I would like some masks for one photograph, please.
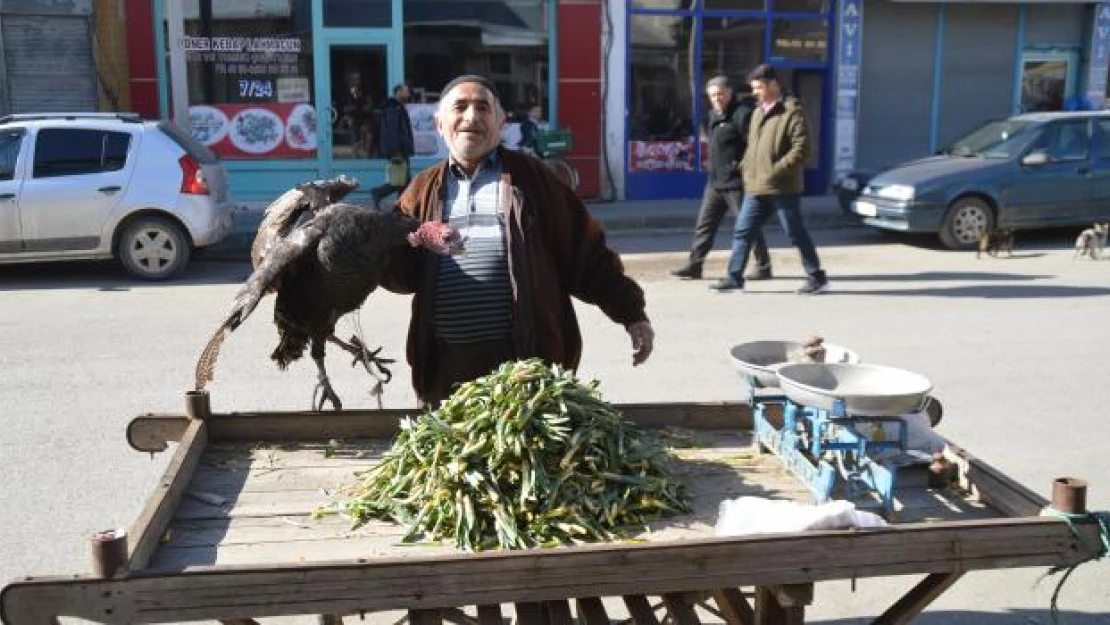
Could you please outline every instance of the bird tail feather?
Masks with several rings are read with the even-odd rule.
[[[195,387],[196,391],[202,391],[208,382],[213,381],[216,361],[222,344],[231,331],[228,323],[223,323],[209,340],[198,359],[195,370]]]

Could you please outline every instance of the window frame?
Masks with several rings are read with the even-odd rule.
[[[30,164],[31,168],[30,179],[34,180],[75,176],[94,175],[117,172],[125,169],[133,151],[134,136],[131,132],[102,128],[73,128],[55,127],[42,127],[35,133],[33,156]],[[39,160],[43,153],[44,140],[50,139],[55,135],[71,135],[75,133],[82,133],[99,134],[102,145],[98,168],[94,170],[86,170],[80,169],[76,171],[50,169],[45,171],[39,168],[47,168],[47,163]],[[106,167],[108,148],[107,140],[111,136],[126,137],[123,160],[114,167]],[[77,162],[93,163],[90,159]],[[73,144],[63,140],[62,145]]]
[[[7,182],[14,181],[19,172],[20,156],[27,134],[25,130],[21,128],[0,131],[0,141],[10,137],[18,139],[14,152],[14,159],[13,159],[10,172],[6,172],[0,168],[0,182]]]

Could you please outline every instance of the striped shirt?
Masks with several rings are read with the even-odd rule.
[[[511,296],[505,239],[505,201],[499,197],[501,165],[494,151],[470,177],[454,163],[449,164],[444,219],[464,237],[466,253],[462,256],[440,256],[434,309],[436,334],[443,342],[458,343],[505,339],[510,336],[510,308]]]

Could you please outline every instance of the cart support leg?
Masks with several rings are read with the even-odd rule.
[[[805,584],[759,586],[756,591],[755,625],[803,625],[805,620],[805,607],[812,602],[813,594],[813,583]]]
[[[872,625],[900,625],[908,623],[963,576],[965,572],[953,572],[949,573],[937,573],[931,574],[913,588],[874,621]]]
[[[712,592],[716,605],[729,625],[755,625],[755,612],[747,600],[738,589],[730,588],[720,588]]]

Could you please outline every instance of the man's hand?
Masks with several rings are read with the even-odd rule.
[[[626,329],[632,341],[633,352],[633,366],[641,365],[649,356],[653,352],[654,338],[654,332],[649,321],[645,320],[628,325]]]

